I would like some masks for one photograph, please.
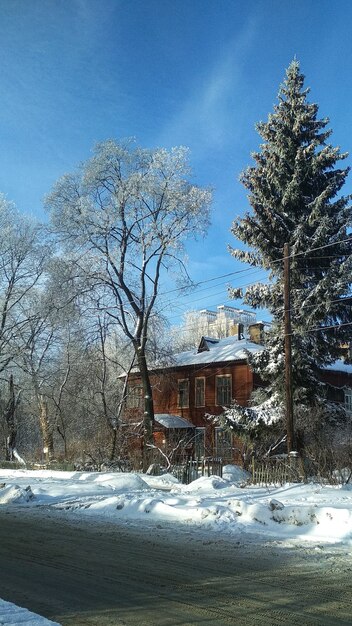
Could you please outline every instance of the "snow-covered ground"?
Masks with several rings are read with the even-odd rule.
[[[160,526],[172,524],[174,533],[179,528],[193,526],[229,539],[262,542],[274,540],[285,546],[289,545],[326,544],[350,548],[352,544],[352,485],[338,486],[326,486],[314,483],[302,484],[287,484],[281,487],[255,487],[246,484],[246,473],[234,466],[225,466],[223,477],[198,478],[188,485],[183,485],[170,474],[157,477],[144,474],[124,473],[68,472],[44,470],[0,470],[0,504],[7,509],[16,508],[16,513],[25,515],[29,509],[38,508],[66,511],[66,517],[72,515],[76,522],[86,520],[131,525],[139,524],[141,529],[147,526],[147,520]],[[55,623],[0,599],[0,625],[50,626]]]
[[[53,622],[42,617],[25,609],[0,599],[0,625],[9,626],[60,626],[55,622]]]
[[[150,521],[160,524],[172,524],[175,530],[181,526],[197,526],[208,532],[233,536],[247,540],[254,537],[259,541],[276,539],[284,544],[306,542],[325,543],[352,546],[352,486],[324,486],[316,483],[300,484],[287,484],[281,487],[258,487],[246,485],[246,475],[241,469],[234,466],[225,466],[223,477],[198,478],[188,485],[182,485],[171,474],[155,477],[143,474],[125,473],[65,472],[45,470],[0,470],[0,505],[10,508],[14,506],[24,515],[29,508],[40,507],[62,510],[82,521],[87,518],[127,525]]]

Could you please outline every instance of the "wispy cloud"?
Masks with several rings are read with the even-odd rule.
[[[191,92],[180,106],[180,110],[162,131],[159,140],[161,144],[170,143],[183,143],[195,145],[201,150],[211,147],[220,148],[229,140],[229,130],[236,122],[236,111],[241,109],[241,92],[243,88],[243,61],[254,41],[256,30],[255,22],[250,21],[237,38],[224,45],[222,52],[209,69],[207,77],[201,81],[195,76]]]

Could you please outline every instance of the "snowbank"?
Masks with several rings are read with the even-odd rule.
[[[352,545],[352,486],[325,486],[314,484],[289,484],[279,488],[254,487],[246,485],[247,473],[235,466],[225,466],[224,478],[213,476],[209,478],[201,477],[186,485],[179,483],[176,478],[168,474],[159,477],[129,473],[111,473],[8,470],[0,470],[0,505],[20,508],[24,515],[28,507],[47,507],[71,512],[76,516],[96,518],[125,524],[142,522],[141,527],[148,519],[158,523],[172,523],[176,531],[178,525],[193,525],[220,533],[255,536],[260,540],[275,538],[282,540],[309,541]]]
[[[61,626],[57,623],[46,619],[25,609],[0,599],[0,624],[8,626],[12,625],[15,626]]]

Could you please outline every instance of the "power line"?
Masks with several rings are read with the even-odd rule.
[[[194,303],[209,299],[210,297],[214,297],[218,295],[223,295],[223,291],[215,293],[213,293],[208,295],[201,298],[197,298],[188,302],[183,305],[184,309],[183,311],[184,313],[188,309],[184,308]],[[241,289],[248,286],[256,284],[257,281],[253,282],[251,282],[240,285],[238,288]],[[180,311],[179,315],[174,315],[174,316],[167,318],[170,319],[176,319],[183,312],[181,311]],[[169,302],[168,302],[167,306],[169,306],[174,303],[178,301],[179,300],[173,300]],[[216,306],[217,304],[218,303],[213,303],[208,305],[209,307],[212,306]],[[230,302],[230,298],[226,298],[226,302]]]
[[[331,243],[321,246],[313,248],[311,248],[305,251],[294,253],[290,253],[289,258],[293,258],[297,256],[301,256],[306,254],[310,252],[312,252],[334,246],[335,245],[339,245],[343,243],[350,242],[352,243],[352,236],[346,239]],[[281,263],[281,260],[276,261]],[[344,255],[339,255],[342,256]]]
[[[192,289],[193,285],[196,289],[200,285],[209,283],[218,280],[232,276],[252,271],[261,271],[254,268],[245,268],[245,269],[232,272],[226,274],[220,275],[201,281],[197,282],[192,285],[187,285],[163,292],[159,294],[161,296],[180,291],[184,291],[188,289]]]
[[[220,275],[195,283],[196,287],[199,285],[207,284],[216,280],[218,280],[241,274],[255,272],[266,272],[270,271],[270,268],[255,266]],[[347,242],[352,242],[352,236],[343,240],[308,249],[304,251],[293,253],[295,252],[290,253],[289,258],[293,258],[306,255],[312,252],[324,249]],[[184,286],[162,292],[158,295],[162,296],[181,291],[191,288],[191,286]],[[313,260],[321,258],[339,258],[344,255],[335,255],[331,257],[307,257],[308,259]],[[272,261],[272,264],[279,264],[283,263],[285,257]],[[241,289],[241,286],[237,287]]]
[[[302,332],[294,331],[290,334],[295,335],[303,335],[308,334],[314,332],[324,331],[327,330],[338,329],[342,327],[352,326],[352,322],[347,322],[343,323],[333,324],[328,326],[312,327]]]

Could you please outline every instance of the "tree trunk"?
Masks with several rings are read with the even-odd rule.
[[[114,461],[115,456],[116,452],[117,442],[117,427],[111,427],[112,429],[112,435],[111,448],[110,452],[109,459],[111,462]]]
[[[47,403],[42,395],[38,395],[38,403],[40,418],[40,425],[42,433],[43,443],[43,450],[46,456],[46,461],[51,461],[54,457],[54,450],[53,435],[52,430],[50,426],[48,415],[48,408]]]
[[[15,415],[17,406],[19,402],[20,393],[15,397],[14,385],[13,381],[13,377],[11,374],[9,382],[9,391],[10,397],[5,412],[5,419],[7,426],[8,434],[6,440],[6,460],[12,461],[16,460],[21,464],[25,466],[26,465],[25,460],[21,457],[16,448],[17,428]]]
[[[14,459],[14,451],[16,447],[16,442],[17,430],[15,420],[15,416],[16,404],[13,379],[13,377],[11,374],[9,382],[9,400],[7,406],[5,410],[5,419],[7,426],[8,433],[6,441],[6,460],[13,461]]]
[[[143,449],[142,453],[143,457],[143,471],[147,470],[150,463],[151,449],[149,446],[153,445],[154,408],[151,384],[144,349],[137,349],[136,352],[142,382],[144,398],[143,429]]]
[[[66,430],[63,423],[63,420],[61,420],[61,423],[62,427],[60,427],[57,423],[56,429],[62,439],[64,447],[64,459],[66,460],[68,455],[67,454],[67,447]]]

